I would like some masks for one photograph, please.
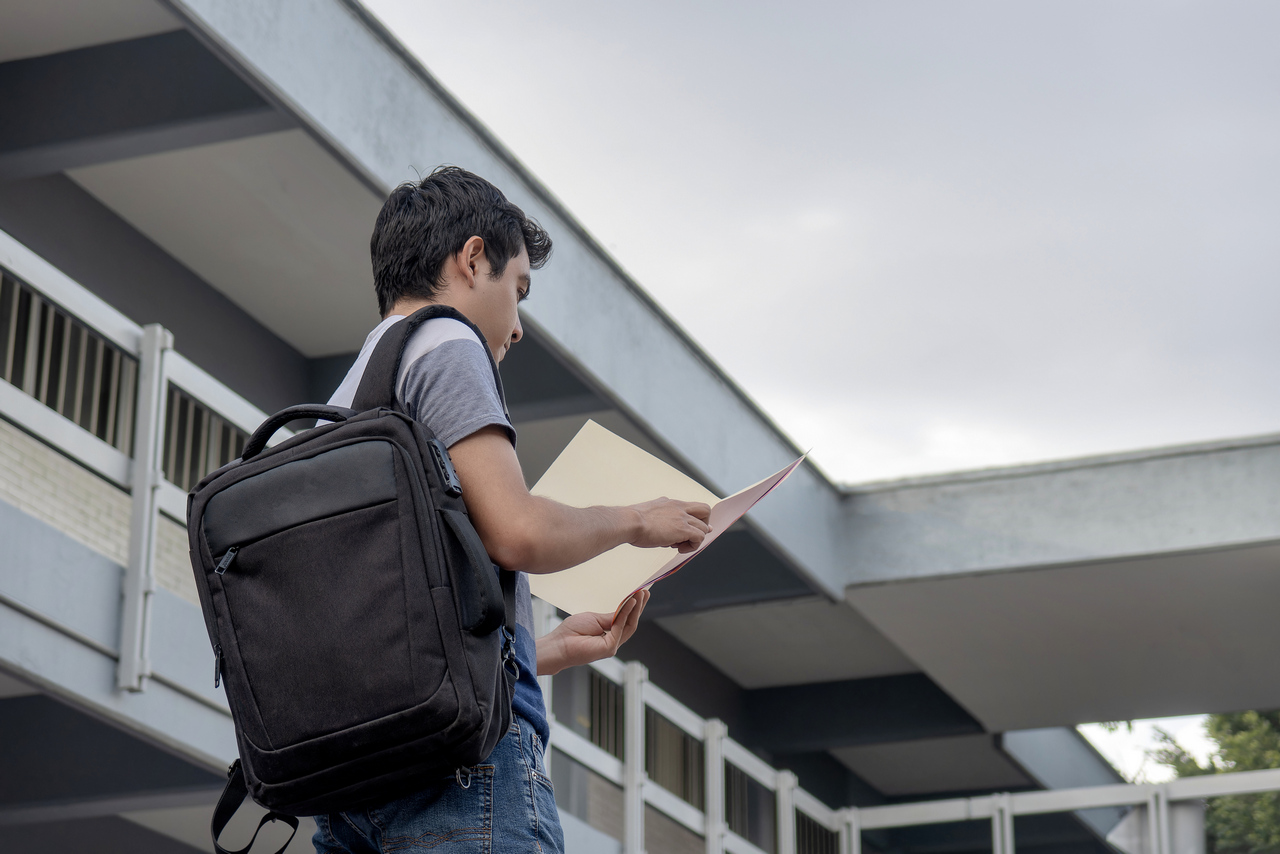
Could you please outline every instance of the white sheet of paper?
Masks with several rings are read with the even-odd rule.
[[[624,544],[575,567],[556,573],[529,576],[531,593],[569,613],[588,611],[608,613],[616,610],[633,591],[652,584],[683,566],[709,545],[796,468],[803,457],[773,475],[723,500],[678,470],[589,420],[531,491],[573,507],[599,505],[618,506],[643,502],[661,496],[689,501],[699,501],[712,506],[711,531],[697,551],[682,555],[666,548],[644,549]]]

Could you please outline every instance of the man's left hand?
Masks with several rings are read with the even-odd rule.
[[[619,647],[634,634],[641,614],[650,597],[649,590],[639,590],[624,602],[617,614],[585,612],[569,616],[552,631],[537,641],[537,662],[539,675],[552,675],[568,667],[585,664],[615,655]]]

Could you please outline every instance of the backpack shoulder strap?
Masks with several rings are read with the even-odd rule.
[[[516,591],[517,579],[516,572],[503,569],[499,569],[499,579],[504,602],[504,626],[509,634],[514,638],[516,623]]]
[[[396,389],[405,345],[414,332],[424,323],[432,318],[445,317],[464,323],[477,335],[488,358],[505,412],[506,404],[499,370],[482,332],[462,314],[451,306],[433,304],[420,309],[401,321],[394,324],[383,334],[370,357],[353,400],[352,409],[360,411],[383,407],[399,410]]]

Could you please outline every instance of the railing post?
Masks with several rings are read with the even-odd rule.
[[[725,809],[725,783],[723,741],[727,734],[727,726],[719,719],[710,719],[705,722],[704,737],[705,760],[704,764],[705,830],[706,854],[724,854]]]
[[[644,822],[645,746],[644,742],[645,714],[643,695],[643,685],[647,680],[647,669],[640,662],[632,662],[626,665],[624,688],[624,854],[644,854]]]
[[[778,837],[776,851],[780,854],[796,854],[797,841],[796,836],[796,824],[794,800],[794,792],[798,785],[798,778],[792,771],[782,770],[776,773],[776,795],[775,800],[777,812],[776,824]]]
[[[862,854],[861,835],[861,816],[858,807],[847,807],[842,812],[843,820],[841,826],[842,843],[840,847],[841,854]]]
[[[131,470],[131,515],[128,559],[123,584],[123,604],[117,673],[117,688],[130,691],[142,691],[150,674],[149,637],[151,599],[155,589],[154,564],[156,513],[156,491],[163,479],[159,464],[165,412],[164,353],[173,347],[173,335],[159,324],[148,324],[143,330],[140,349],[134,455]]]
[[[1013,827],[1012,798],[1009,793],[999,793],[991,796],[992,804],[992,844],[993,854],[1015,854],[1015,847]]]
[[[1149,796],[1147,807],[1149,850],[1148,854],[1171,854],[1170,836],[1171,832],[1167,788],[1161,784],[1153,787]]]

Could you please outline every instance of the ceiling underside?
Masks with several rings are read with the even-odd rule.
[[[70,171],[72,179],[304,355],[318,357],[358,350],[369,330],[378,322],[368,255],[368,238],[381,202],[302,130],[290,130],[129,159]]]
[[[0,62],[45,55],[179,29],[182,25],[174,16],[153,0],[41,0],[37,2],[10,3],[0,13]]]
[[[915,672],[919,669],[855,610],[844,603],[833,603],[817,595],[795,599],[744,605],[659,619],[661,626],[747,689],[847,680]],[[654,591],[655,597],[662,595],[660,585]]]
[[[905,742],[837,748],[831,751],[843,764],[886,796],[897,797],[939,793],[983,790],[1006,791],[1031,787],[1035,784],[999,748],[993,735],[979,734],[939,739],[923,739]]]
[[[846,593],[852,605],[991,732],[1072,725],[1084,722],[1280,707],[1280,683],[1258,675],[1275,672],[1274,651],[1280,647],[1280,621],[1275,618],[1275,603],[1280,600],[1280,545],[1271,543],[1215,551],[853,588]]]

